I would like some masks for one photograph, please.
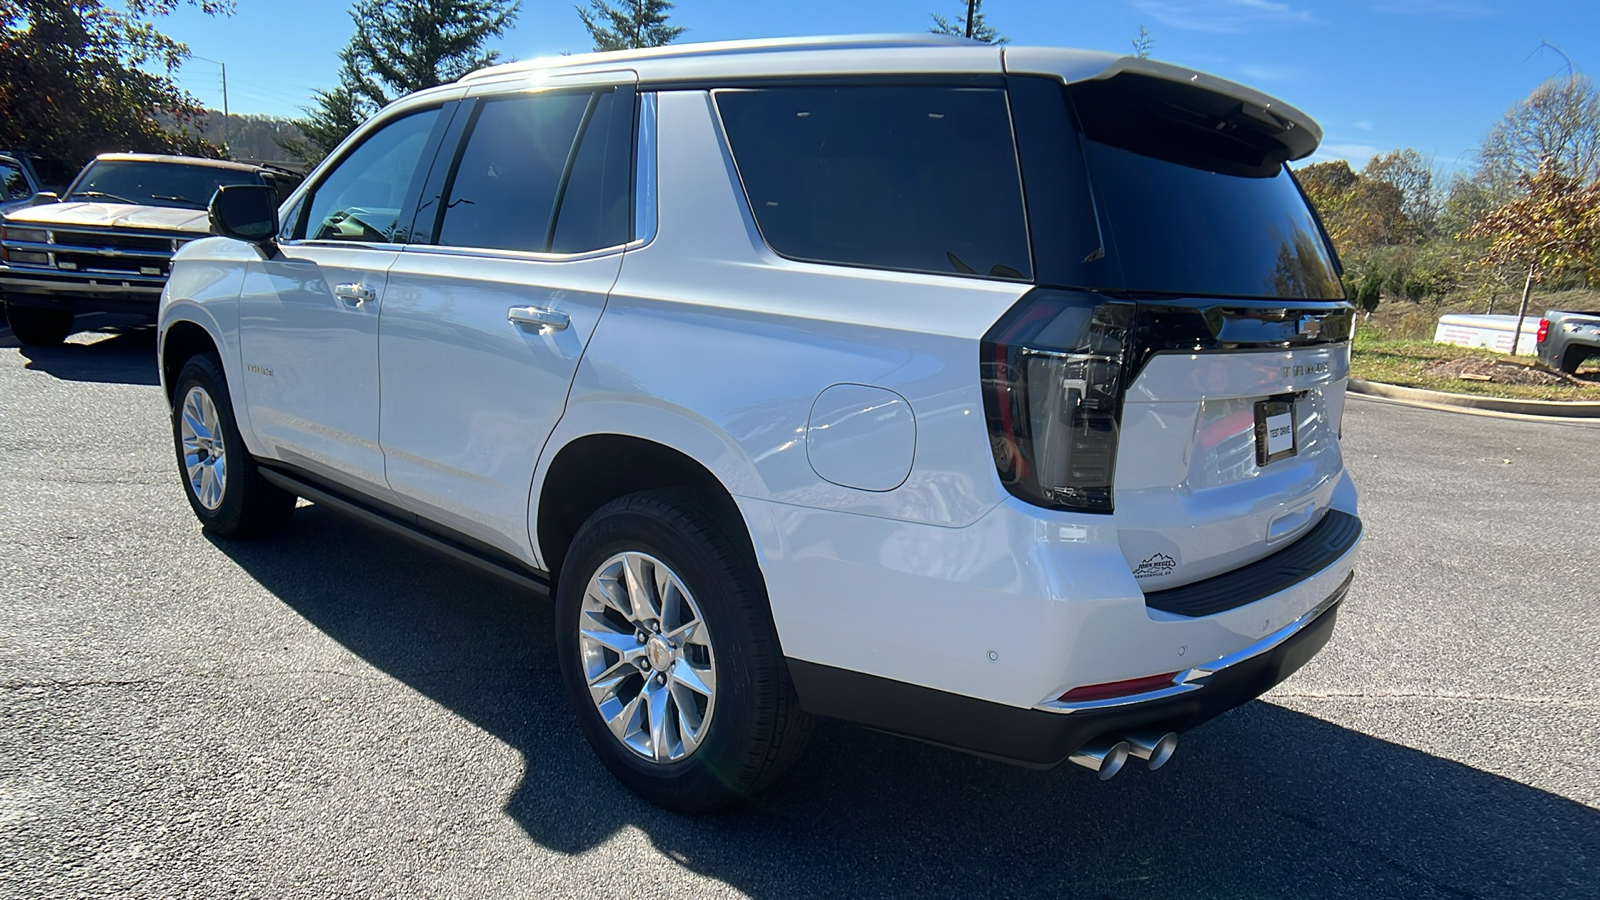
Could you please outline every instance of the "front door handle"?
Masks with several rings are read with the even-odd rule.
[[[350,305],[357,306],[376,299],[376,293],[375,289],[364,284],[358,283],[347,283],[334,286],[333,292],[336,297]]]
[[[508,320],[519,325],[535,326],[541,329],[562,330],[568,328],[571,320],[567,314],[549,308],[535,307],[514,307],[508,310]]]

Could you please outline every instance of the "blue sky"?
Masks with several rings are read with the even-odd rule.
[[[1142,23],[1154,36],[1154,57],[1247,83],[1309,111],[1326,131],[1320,157],[1345,157],[1360,165],[1376,151],[1409,146],[1433,156],[1441,167],[1467,166],[1483,134],[1509,107],[1543,80],[1566,71],[1561,55],[1539,47],[1546,40],[1567,53],[1579,69],[1600,75],[1600,2],[1591,0],[986,0],[987,19],[1015,42],[1127,52]],[[296,116],[317,88],[334,84],[338,53],[353,32],[347,4],[333,0],[240,0],[233,18],[211,18],[185,7],[160,24],[169,35],[187,43],[195,55],[227,63],[231,111]],[[952,17],[965,9],[964,0],[678,0],[671,21],[689,28],[679,42],[813,34],[925,31],[935,10]],[[496,45],[505,56],[523,59],[590,48],[571,2],[526,0],[514,30]],[[210,106],[221,107],[219,68],[196,58],[180,71],[179,82]]]

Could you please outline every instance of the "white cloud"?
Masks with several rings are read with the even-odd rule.
[[[1353,123],[1354,127],[1363,131],[1370,131],[1374,129],[1375,123],[1371,120],[1359,120]]]
[[[1132,0],[1133,6],[1163,24],[1180,29],[1218,33],[1239,33],[1270,26],[1308,24],[1314,21],[1310,10],[1297,9],[1286,3],[1269,0]]]
[[[1497,15],[1500,11],[1482,0],[1384,0],[1373,5],[1372,9],[1377,12],[1407,15],[1420,15],[1459,20],[1482,19]]]
[[[1378,147],[1366,144],[1339,142],[1324,142],[1312,156],[1312,161],[1320,162],[1341,159],[1348,161],[1353,167],[1358,170],[1375,156],[1382,152]]]

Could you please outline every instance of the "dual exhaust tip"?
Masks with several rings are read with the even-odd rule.
[[[1150,770],[1156,770],[1170,760],[1177,747],[1177,735],[1173,732],[1135,732],[1119,738],[1104,736],[1091,741],[1073,753],[1068,759],[1074,763],[1097,772],[1100,781],[1108,780],[1120,772],[1130,756],[1145,760]]]

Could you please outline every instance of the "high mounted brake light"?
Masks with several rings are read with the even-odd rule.
[[[1035,505],[1081,512],[1112,513],[1113,483],[1123,396],[1129,361],[1128,337],[1135,320],[1135,304],[1081,293],[1041,289],[1030,292],[991,328],[981,344],[983,392],[987,422],[996,466],[1003,483],[1012,494]]]

